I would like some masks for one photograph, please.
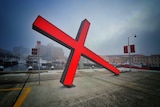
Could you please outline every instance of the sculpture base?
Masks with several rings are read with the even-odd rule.
[[[69,86],[71,85],[64,85],[64,87],[71,88],[76,87],[74,84],[73,85]]]

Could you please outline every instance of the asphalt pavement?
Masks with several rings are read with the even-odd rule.
[[[61,70],[50,70],[46,72],[40,74],[40,85],[39,82],[39,73],[29,74],[22,73],[18,74],[8,74],[0,75],[0,107],[58,107],[126,107],[124,106],[131,107],[160,107],[160,71],[142,70],[138,70],[134,69],[130,72],[123,68],[119,69],[123,72],[119,76],[115,76],[114,74],[109,71],[105,69],[87,69],[77,70],[76,75],[74,82],[75,87],[68,88],[62,85],[59,81],[63,71]]]

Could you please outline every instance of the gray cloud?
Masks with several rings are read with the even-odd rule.
[[[134,39],[131,37],[131,43],[136,45],[136,53],[149,54],[160,53],[159,45],[160,35],[159,37],[160,31],[160,9],[159,5],[160,1],[158,0],[150,1],[152,0],[138,0],[130,1],[116,0],[108,1],[110,0],[92,1],[76,1],[72,0],[68,1],[23,1],[17,0],[11,3],[6,0],[0,0],[0,12],[1,18],[0,22],[2,26],[1,32],[1,36],[0,48],[7,48],[11,50],[12,46],[21,45],[28,47],[32,47],[35,46],[36,41],[39,40],[46,44],[52,41],[55,45],[59,46],[59,45],[46,37],[32,30],[32,24],[35,19],[39,14],[71,36],[75,39],[80,24],[83,19],[87,18],[91,23],[91,25],[87,37],[85,45],[86,46],[98,54],[123,54],[123,46],[127,44],[127,37],[136,34],[138,37]]]

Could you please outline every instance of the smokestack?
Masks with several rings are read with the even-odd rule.
[[[40,48],[41,44],[41,41],[37,41],[37,48]]]

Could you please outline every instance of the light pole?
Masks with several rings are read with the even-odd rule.
[[[38,63],[39,61],[38,65],[39,77],[39,86],[40,84],[40,47],[38,47]]]
[[[129,71],[131,71],[131,63],[130,52],[131,54],[130,45],[129,38],[132,37],[137,37],[135,33],[134,35],[128,37],[128,48],[129,60]]]

